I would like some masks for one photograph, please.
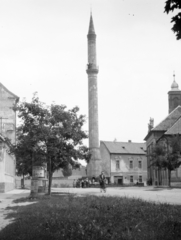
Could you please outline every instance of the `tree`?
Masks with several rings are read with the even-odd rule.
[[[161,170],[163,169],[167,169],[168,171],[168,184],[170,187],[171,179],[171,171],[172,171],[178,168],[181,164],[181,144],[179,135],[177,136],[173,136],[169,138],[165,139],[166,140],[166,144],[160,143],[160,142],[155,145],[153,149],[153,151],[151,155],[151,161],[152,159],[150,166],[154,166],[157,167],[158,171],[158,183],[160,186],[162,181],[161,178]]]
[[[167,168],[168,170],[169,186],[170,186],[171,178],[171,171],[172,171],[178,168],[181,164],[181,144],[180,137],[178,134],[177,136],[173,136],[168,140],[169,144],[168,142],[167,154],[167,158],[165,162],[163,163],[163,167]]]
[[[49,194],[51,194],[51,187],[53,172],[61,168],[66,170],[70,164],[73,167],[79,167],[78,159],[88,159],[89,155],[89,149],[83,144],[83,140],[88,137],[86,132],[82,130],[82,128],[85,122],[85,115],[78,115],[79,109],[78,107],[74,107],[73,109],[67,110],[66,106],[53,104],[50,107],[41,102],[35,93],[31,103],[25,101],[19,104],[16,109],[18,112],[18,116],[21,120],[21,124],[17,130],[17,144],[11,147],[11,152],[14,153],[17,159],[17,167],[19,172],[22,172],[20,165],[23,166],[23,172],[30,172],[30,168],[36,163],[47,163],[47,165],[49,176]]]
[[[67,166],[66,168],[62,169],[62,174],[63,172],[64,177],[68,177],[72,175],[72,169],[71,165]]]
[[[165,161],[166,157],[165,147],[164,149],[163,146],[159,144],[156,144],[153,148],[153,152],[151,154],[151,160],[150,167],[153,166],[157,168],[158,172],[158,185],[161,185],[161,170],[163,166],[163,162]]]
[[[173,31],[176,35],[177,40],[181,39],[181,12],[178,12],[177,15],[176,15],[171,18],[171,22],[173,22],[174,23],[172,29]],[[163,11],[167,13],[167,14],[171,11],[177,10],[181,9],[181,0],[167,0],[165,3],[165,11]]]

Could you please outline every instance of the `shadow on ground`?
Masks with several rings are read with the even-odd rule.
[[[51,205],[51,197],[49,196],[43,196],[41,197],[36,198],[28,197],[24,197],[17,199],[13,200],[11,206],[6,207],[3,212],[4,222],[7,222],[6,226],[3,227],[0,231],[0,240],[25,240],[34,239],[32,240],[41,239],[38,237],[37,239],[38,231],[42,231],[42,228],[41,223],[46,224],[45,220],[48,216],[44,217],[44,211],[41,212],[42,202],[47,202],[47,206],[51,209],[54,205]],[[57,198],[60,200],[70,195],[70,194],[61,193],[55,194],[57,193],[52,193],[52,196],[54,199]],[[52,238],[47,238],[43,233],[43,240],[48,240]],[[46,230],[46,227],[43,226],[43,229]]]

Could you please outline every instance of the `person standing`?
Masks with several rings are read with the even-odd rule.
[[[102,171],[99,177],[100,189],[101,193],[102,191],[105,192],[106,192],[106,178],[103,171]]]

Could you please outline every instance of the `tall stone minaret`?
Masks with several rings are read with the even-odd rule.
[[[94,28],[93,19],[91,13],[89,27],[87,38],[88,38],[88,60],[87,69],[86,71],[88,75],[88,96],[89,118],[89,146],[91,154],[91,158],[89,164],[88,162],[87,171],[87,175],[90,177],[98,177],[101,171],[101,160],[99,143],[99,139],[98,118],[98,98],[97,79],[98,69],[96,57],[96,36]]]

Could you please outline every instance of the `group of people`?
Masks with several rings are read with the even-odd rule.
[[[82,188],[90,187],[91,181],[87,178],[83,179],[78,179],[73,181],[73,187]]]
[[[91,186],[95,186],[96,182],[96,180],[93,176],[92,180],[91,180],[87,178],[78,179],[73,181],[73,187],[82,188],[87,188]],[[104,172],[101,172],[101,173],[98,180],[100,185],[100,191],[102,192],[106,192],[106,178]]]

